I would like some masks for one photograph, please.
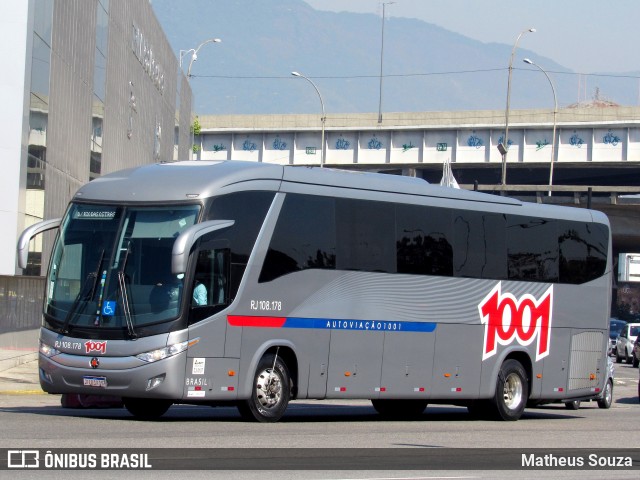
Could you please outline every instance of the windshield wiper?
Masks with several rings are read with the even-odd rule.
[[[137,335],[134,329],[133,321],[131,315],[127,291],[126,277],[123,271],[118,271],[117,275],[120,289],[123,307],[123,314],[125,318],[126,323],[128,332],[130,338],[137,338]]]
[[[127,290],[127,284],[125,270],[130,250],[131,243],[129,240],[125,253],[121,268],[118,270],[117,275],[123,308],[123,313],[127,327],[128,333],[130,338],[135,339],[137,338],[137,334],[135,331],[131,314]]]
[[[72,321],[76,319],[79,314],[80,308],[85,306],[94,296],[97,284],[98,274],[104,259],[105,249],[102,249],[100,255],[98,264],[95,271],[89,273],[69,310],[66,315],[64,323],[60,330],[61,333],[66,335],[70,332],[68,328]]]

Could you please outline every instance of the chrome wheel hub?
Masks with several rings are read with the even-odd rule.
[[[282,394],[282,384],[280,376],[276,373],[272,372],[272,369],[266,369],[257,376],[256,395],[258,401],[262,407],[267,409],[272,408],[279,404]]]
[[[505,406],[511,410],[517,409],[520,404],[521,404],[523,396],[523,385],[519,375],[512,373],[507,376],[504,383],[503,395]]]

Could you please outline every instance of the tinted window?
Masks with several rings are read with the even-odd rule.
[[[227,241],[230,247],[230,280],[229,299],[234,298],[258,234],[274,197],[274,192],[253,192],[242,192],[221,196],[214,199],[207,217],[208,220],[219,220],[226,219],[235,221],[233,226],[220,232],[211,239],[218,239]]]
[[[189,301],[191,308],[189,315],[189,322],[193,323],[209,317],[215,313],[225,308],[230,303],[229,290],[229,266],[230,250],[226,241],[215,240],[209,241],[214,235],[210,234],[204,236],[199,243],[193,282],[189,291]]]
[[[508,279],[553,282],[558,281],[558,260],[557,221],[546,219],[515,216],[507,216],[507,247]]]
[[[337,246],[336,269],[396,273],[394,226],[394,204],[389,203],[344,199],[337,199],[336,204],[336,224]]]
[[[290,273],[311,268],[325,268],[363,271],[522,281],[559,282],[577,284],[592,280],[604,274],[607,258],[609,235],[607,227],[603,225],[482,212],[380,202],[288,194],[285,200],[260,277],[262,283]]]
[[[506,219],[504,215],[463,210],[456,210],[453,221],[455,235],[454,256],[454,273],[456,277],[506,279],[507,265],[505,254],[506,246]]]
[[[261,282],[266,282],[287,274],[311,268],[334,269],[336,265],[335,202],[334,198],[288,194],[284,201],[259,280]]]
[[[592,224],[584,224],[577,222],[563,222],[558,238],[560,258],[559,265],[560,282],[577,284],[587,282],[600,276],[605,272],[608,247],[608,230],[604,225]]]
[[[452,219],[451,210],[414,206],[398,205],[396,212],[396,231],[397,265],[398,273],[451,276],[453,274]]]

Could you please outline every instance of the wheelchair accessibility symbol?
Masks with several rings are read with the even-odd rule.
[[[102,311],[102,315],[105,316],[111,316],[115,315],[116,303],[115,301],[105,301],[103,305]]]

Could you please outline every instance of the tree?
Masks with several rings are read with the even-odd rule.
[[[200,145],[196,144],[195,141],[195,137],[200,135],[201,131],[201,124],[200,124],[198,116],[195,116],[195,118],[190,128],[190,133],[191,131],[193,141],[192,144],[192,149],[193,153],[198,153],[200,150]]]

